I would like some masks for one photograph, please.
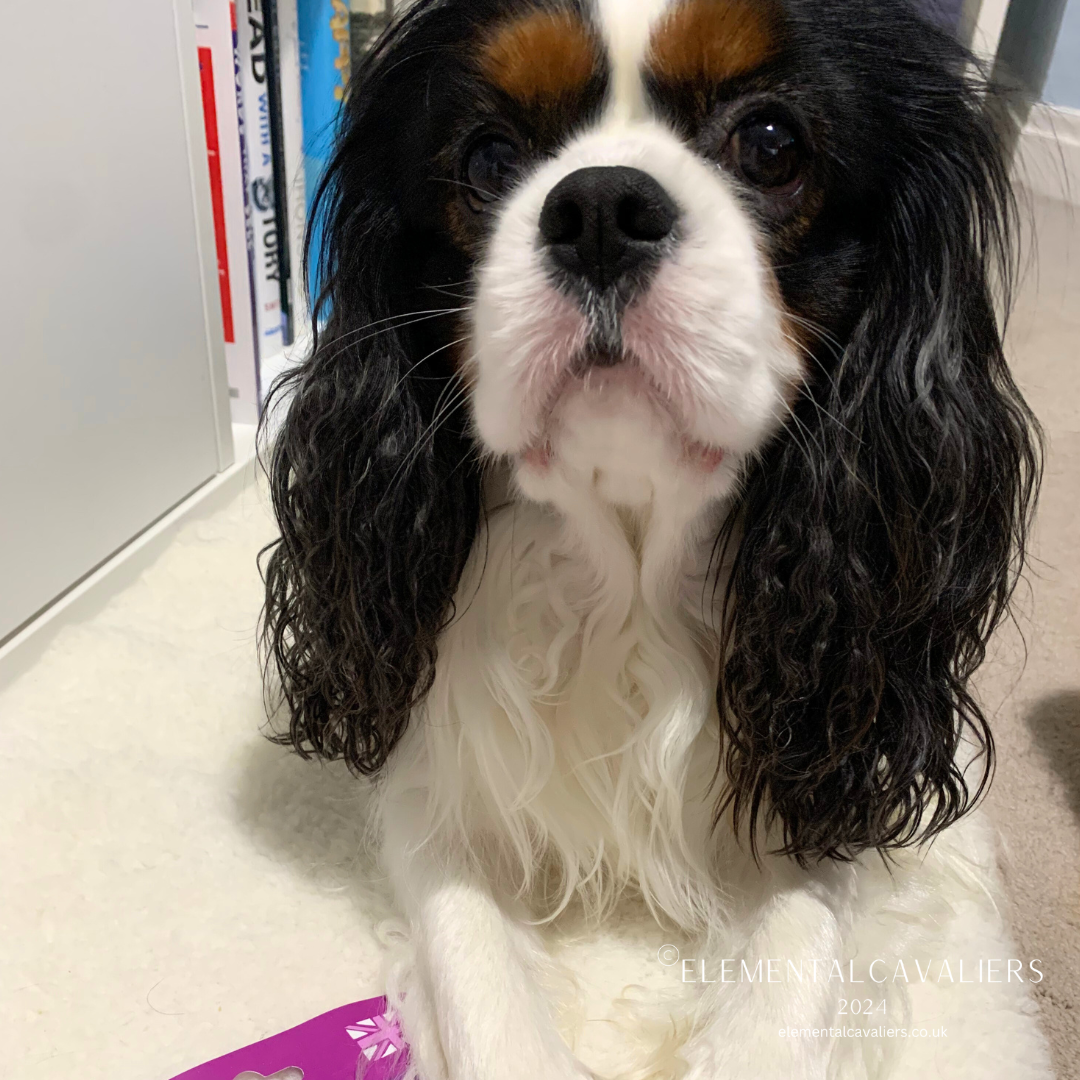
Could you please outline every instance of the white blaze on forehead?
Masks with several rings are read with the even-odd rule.
[[[608,115],[611,120],[622,121],[640,120],[649,114],[642,81],[642,67],[648,50],[651,31],[656,21],[671,4],[672,0],[597,0],[597,10],[612,69]]]

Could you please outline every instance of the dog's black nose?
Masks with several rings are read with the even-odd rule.
[[[557,267],[598,290],[605,291],[629,275],[649,270],[658,262],[662,242],[670,236],[678,218],[677,206],[658,182],[642,170],[620,166],[582,168],[568,175],[549,192],[540,216],[539,231]]]

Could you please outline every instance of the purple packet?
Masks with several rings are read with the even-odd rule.
[[[180,1074],[173,1080],[396,1080],[403,1075],[408,1063],[408,1051],[395,1015],[389,1010],[386,998],[380,997],[357,1002],[328,1012],[284,1032],[221,1057]]]

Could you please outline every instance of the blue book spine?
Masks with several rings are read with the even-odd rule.
[[[299,39],[304,166],[307,218],[311,220],[312,201],[331,154],[342,103],[350,74],[349,9],[344,0],[298,0],[297,8]],[[313,301],[318,295],[320,284],[318,277],[318,255],[321,238],[319,223],[314,223],[308,270]]]

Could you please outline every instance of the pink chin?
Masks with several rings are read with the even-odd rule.
[[[688,460],[703,471],[708,473],[714,472],[722,462],[725,456],[725,451],[721,448],[697,442],[689,442],[685,442],[685,453]]]
[[[521,455],[522,463],[539,471],[546,471],[550,466],[553,453],[550,441],[546,441],[541,444],[527,448]]]
[[[697,442],[685,441],[684,446],[684,453],[687,461],[703,472],[712,473],[720,466],[725,456],[725,451],[721,448]],[[547,471],[550,467],[554,452],[550,441],[545,440],[543,443],[529,447],[520,454],[522,464],[541,472]]]
[[[669,398],[638,363],[629,357],[628,362],[586,371],[584,375],[576,375],[568,368],[550,389],[547,402],[541,410],[538,425],[540,432],[529,446],[518,452],[518,459],[523,466],[540,473],[548,472],[556,455],[552,440],[552,419],[559,404],[569,396],[582,396],[599,415],[611,415],[623,406],[626,398],[649,403],[658,419],[666,423],[671,439],[678,440],[681,460],[696,471],[708,475],[714,472],[724,459],[725,453],[722,448],[692,439],[685,434],[685,428]]]

